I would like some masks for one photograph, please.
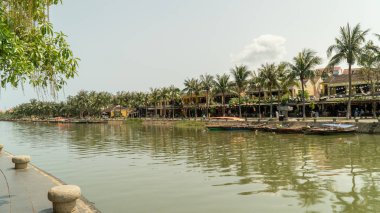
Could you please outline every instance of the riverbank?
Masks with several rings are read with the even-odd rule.
[[[135,123],[140,123],[144,125],[148,125],[171,126],[185,128],[194,128],[192,127],[202,128],[209,124],[241,124],[239,125],[251,124],[264,123],[276,125],[277,124],[285,124],[301,126],[317,126],[323,123],[337,123],[352,124],[358,126],[358,133],[371,134],[380,134],[380,124],[378,119],[370,119],[366,118],[360,119],[351,119],[331,117],[320,117],[316,119],[312,118],[308,118],[304,120],[299,118],[291,118],[287,121],[279,121],[273,118],[272,119],[268,118],[259,119],[255,118],[248,118],[244,121],[235,121],[215,119],[206,119],[198,118],[197,120],[193,119],[168,119],[152,118],[148,118],[114,119],[90,119],[86,120],[82,119],[72,119],[65,121],[40,120],[32,119],[14,119],[0,120],[1,121],[26,122],[58,123],[77,124],[97,124],[102,123],[106,124],[117,125]]]
[[[52,208],[52,204],[47,197],[47,193],[52,186],[65,185],[65,183],[59,179],[31,164],[29,164],[27,169],[18,170],[14,169],[14,165],[11,160],[13,154],[3,151],[0,154],[0,168],[3,174],[0,177],[0,212],[18,212],[16,213],[31,212],[48,213],[53,212]],[[81,196],[76,205],[78,213],[101,213],[91,202],[89,202],[85,197]]]
[[[183,127],[189,127],[193,126],[198,127],[203,127],[209,124],[232,125],[245,125],[262,123],[266,123],[270,125],[280,125],[287,124],[291,126],[318,126],[324,123],[337,123],[352,124],[357,126],[358,128],[357,132],[365,134],[380,134],[380,122],[376,119],[359,119],[357,120],[353,119],[349,120],[345,119],[327,118],[309,119],[311,118],[305,120],[292,118],[287,121],[280,121],[273,119],[260,119],[262,120],[254,119],[247,119],[247,121],[234,121],[212,120],[197,120],[199,121],[191,120],[173,120],[151,119],[145,119],[141,122],[146,125],[159,125]]]

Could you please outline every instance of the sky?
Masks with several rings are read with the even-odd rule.
[[[262,64],[268,62],[290,61],[302,48],[312,48],[327,63],[326,52],[327,47],[334,43],[334,38],[338,36],[339,28],[349,23],[353,25],[360,23],[363,29],[371,29],[369,38],[373,39],[372,33],[380,33],[379,14],[380,1],[376,0],[359,1],[355,0],[206,0],[111,0],[63,0],[63,4],[51,7],[51,20],[56,31],[62,31],[68,36],[68,40],[75,55],[81,59],[77,77],[69,80],[63,91],[59,93],[58,100],[63,100],[70,95],[74,95],[81,90],[107,91],[113,93],[120,91],[149,91],[150,87],[160,87],[173,85],[182,88],[185,79],[199,76],[206,73],[212,75],[229,73],[232,66],[243,64],[249,66],[253,70]],[[52,100],[51,96],[42,96],[29,86],[25,85],[24,88],[4,88],[0,90],[0,109],[7,109],[34,98],[42,100]]]

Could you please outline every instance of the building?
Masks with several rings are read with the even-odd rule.
[[[119,105],[115,106],[113,106],[105,109],[102,111],[102,115],[106,116],[110,118],[119,117],[128,117],[131,111],[130,110],[128,107],[123,107]]]

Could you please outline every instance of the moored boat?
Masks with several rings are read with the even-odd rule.
[[[211,117],[208,119],[212,120],[216,120],[221,121],[219,120],[224,121],[245,121],[244,119],[237,117]]]
[[[335,134],[343,134],[354,133],[357,131],[357,127],[353,125],[349,124],[323,124],[319,127],[311,127],[304,130],[304,133],[307,134],[330,135]]]
[[[274,132],[278,133],[287,134],[302,134],[304,131],[305,127],[282,127],[274,129]]]
[[[284,125],[264,125],[260,128],[257,130],[262,130],[262,131],[279,133],[284,134],[299,134],[303,133],[303,132],[305,128],[304,126],[292,126],[288,124]]]
[[[209,124],[211,125],[206,125],[206,128],[211,131],[248,131],[253,130],[254,127],[249,125],[236,125],[214,124]]]

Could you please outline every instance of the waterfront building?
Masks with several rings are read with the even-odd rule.
[[[322,116],[345,116],[348,97],[348,70],[338,66],[337,67],[316,69],[314,77],[304,80],[304,87],[307,95],[306,106],[307,115],[310,116],[315,112]],[[272,95],[273,105],[273,113],[275,114],[280,105],[287,105],[292,107],[294,110],[289,112],[289,116],[295,117],[300,116],[302,106],[302,102],[300,96],[301,89],[299,85],[289,86],[287,91],[279,91],[276,87],[270,92],[266,89],[259,90],[255,89],[249,89],[242,94],[242,106],[243,116],[248,117],[258,117],[259,97],[262,116],[269,116],[270,98]],[[158,103],[157,106],[149,106],[146,111],[147,115],[151,118],[154,114],[154,110],[158,110],[158,116],[163,117],[194,117],[196,112],[198,117],[203,117],[206,113],[206,92],[201,92],[197,95],[182,94],[181,99],[171,103]],[[363,116],[370,116],[374,101],[379,110],[380,94],[380,85],[378,82],[372,83],[374,87],[374,94],[371,93],[371,82],[362,73],[360,68],[352,68],[352,85],[353,89],[352,104],[352,110],[359,110],[363,112]],[[225,102],[224,107],[227,116],[238,116],[238,111],[237,94],[231,92],[225,95]],[[221,116],[223,107],[222,104],[222,93],[210,93],[211,102],[209,108],[210,116]],[[145,116],[144,110],[140,109],[141,115]]]

